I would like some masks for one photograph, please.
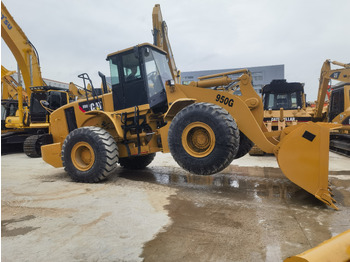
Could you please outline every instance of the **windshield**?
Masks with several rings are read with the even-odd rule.
[[[151,97],[163,91],[164,89],[164,85],[166,81],[172,79],[171,73],[168,64],[167,60],[165,55],[157,52],[146,47],[144,56],[145,58],[145,65],[147,77],[147,81],[149,89],[149,96]]]
[[[264,99],[264,109],[267,110],[271,109],[272,110],[279,110],[280,108],[287,109],[296,109],[299,107],[301,107],[301,103],[298,101],[298,97],[297,92],[292,92],[294,93],[281,93],[277,94],[271,93],[270,94],[266,93]]]

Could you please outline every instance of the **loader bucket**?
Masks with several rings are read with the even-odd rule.
[[[294,183],[315,196],[317,198],[335,209],[338,209],[333,203],[337,202],[332,197],[328,187],[328,174],[329,152],[329,127],[315,123],[310,122],[286,128],[285,128],[281,136],[280,142],[279,142],[274,150],[277,160],[282,171],[286,177]]]
[[[319,245],[300,254],[295,256],[290,257],[284,260],[284,262],[306,262],[339,261],[350,261],[350,229],[340,234],[325,241]]]

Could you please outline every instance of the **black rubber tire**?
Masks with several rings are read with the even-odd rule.
[[[156,154],[154,153],[151,154],[139,156],[136,156],[124,158],[120,158],[119,161],[120,166],[121,166],[128,169],[138,170],[143,169],[149,165],[154,159]]]
[[[230,114],[226,110],[219,106],[208,103],[196,103],[188,106],[181,110],[174,118],[170,126],[168,136],[168,141],[170,152],[177,163],[184,169],[192,173],[200,175],[210,175],[221,171],[229,165],[237,154],[239,143],[239,130],[236,123]],[[190,154],[186,151],[182,143],[182,136],[185,128],[191,124],[196,122],[203,123],[209,126],[215,134],[215,146],[209,154],[203,157],[197,157]]]
[[[28,157],[35,158],[41,157],[41,150],[40,135],[32,135],[28,137],[27,137],[24,142],[23,145],[23,151]]]
[[[65,170],[74,181],[88,183],[98,182],[103,180],[114,171],[117,166],[119,155],[117,144],[109,132],[99,127],[92,127],[84,127],[73,130],[66,138],[63,144],[61,153],[63,165]],[[89,145],[93,151],[94,159],[92,166],[85,170],[81,170],[73,163],[71,155],[74,146],[81,142]]]
[[[235,157],[235,159],[241,158],[242,157],[248,153],[254,145],[254,144],[245,134],[240,131],[240,137],[239,148],[237,153]]]

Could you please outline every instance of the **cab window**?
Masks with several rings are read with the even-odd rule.
[[[120,83],[119,76],[117,61],[116,57],[113,57],[113,58],[109,60],[110,65],[111,81],[112,86]]]
[[[130,82],[141,78],[141,73],[139,64],[139,60],[136,58],[134,53],[130,53],[123,56],[122,55],[122,60],[123,68],[124,78],[126,82]]]

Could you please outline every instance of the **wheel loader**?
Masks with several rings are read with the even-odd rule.
[[[70,103],[52,112],[50,122],[50,132],[53,143],[41,147],[43,160],[56,168],[63,167],[72,179],[79,182],[98,182],[104,179],[116,169],[118,163],[124,168],[141,169],[150,164],[154,158],[156,152],[170,153],[181,167],[191,173],[201,175],[209,175],[222,171],[234,160],[246,154],[254,143],[267,152],[275,154],[281,170],[289,179],[328,205],[336,209],[335,202],[328,188],[328,162],[329,130],[338,126],[329,124],[306,123],[286,128],[281,131],[268,132],[263,122],[263,102],[253,88],[251,75],[248,69],[203,77],[197,82],[193,82],[189,85],[176,84],[171,75],[165,51],[151,44],[145,43],[107,55],[111,72],[112,93]],[[228,74],[241,74],[237,79],[231,79]],[[100,72],[103,84],[107,82],[105,76]],[[239,88],[241,95],[234,95]],[[272,137],[280,136],[279,142]]]

